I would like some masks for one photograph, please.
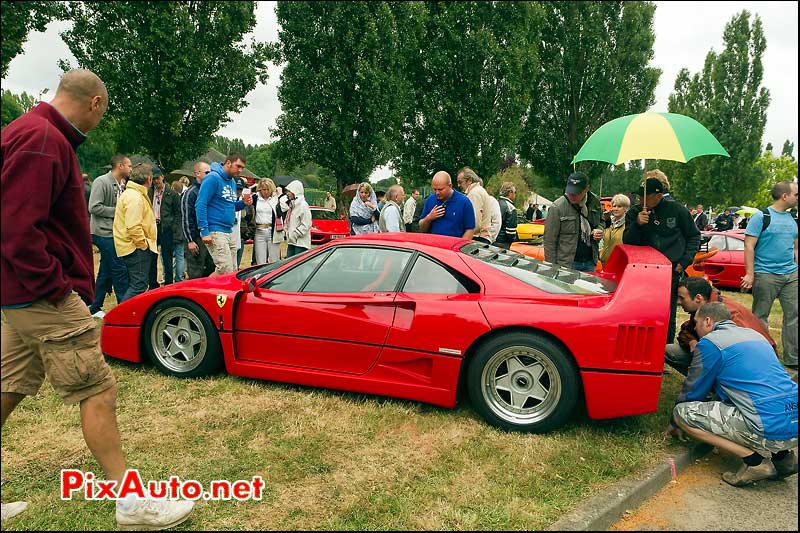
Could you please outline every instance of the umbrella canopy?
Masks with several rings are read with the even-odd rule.
[[[605,124],[596,130],[582,146],[572,163],[589,160],[602,161],[615,165],[631,160],[644,159],[658,159],[685,162],[702,155],[729,155],[716,139],[703,125],[691,118],[680,114],[647,112],[618,118]]]
[[[731,213],[735,213],[741,209],[743,208],[739,206],[731,206],[727,208]]]
[[[746,216],[750,216],[755,213],[760,211],[759,210],[759,209],[747,206],[742,206],[739,210],[735,211],[735,214]]]

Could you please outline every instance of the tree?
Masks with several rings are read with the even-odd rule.
[[[109,116],[117,120],[118,146],[124,153],[146,152],[163,168],[176,168],[185,160],[195,158],[206,150],[214,132],[230,120],[229,113],[238,112],[246,105],[245,96],[260,82],[266,82],[270,47],[262,43],[252,42],[246,47],[242,38],[255,27],[254,2],[157,2],[121,1],[117,2],[74,2],[70,4],[70,15],[75,25],[61,35],[80,65],[93,71],[105,81],[110,97]]]
[[[411,2],[281,2],[277,5],[280,61],[285,65],[278,94],[283,110],[274,132],[280,139],[287,162],[291,164],[313,161],[332,170],[336,177],[338,191],[345,184],[363,181],[379,165],[386,163],[396,142],[400,125],[410,90],[405,74],[408,59],[403,50],[415,47],[415,27],[422,5]]]
[[[794,155],[793,157],[794,147],[794,143],[791,142],[787,139],[784,143],[781,154],[788,157],[793,161],[794,161]]]
[[[760,170],[764,177],[758,188],[747,203],[747,204],[755,207],[762,208],[772,204],[774,201],[771,195],[771,189],[778,181],[793,181],[797,179],[798,173],[798,162],[793,159],[790,155],[783,154],[779,157],[775,157],[772,153],[765,151],[755,163]]]
[[[215,149],[226,155],[234,152],[242,154],[245,158],[249,158],[250,154],[258,147],[249,144],[245,144],[243,140],[238,138],[230,139],[226,137],[218,135],[214,135],[209,145],[210,147]],[[249,159],[247,162],[249,167]]]
[[[566,178],[572,170],[571,160],[589,136],[604,123],[617,117],[646,111],[655,102],[655,90],[661,73],[660,69],[648,66],[653,56],[654,31],[653,22],[655,7],[652,2],[544,2],[546,12],[539,55],[541,71],[533,81],[532,98],[520,144],[520,155],[553,185],[563,188]],[[583,163],[580,168],[591,177],[597,177],[607,165]]]
[[[263,177],[272,177],[277,175],[276,169],[278,162],[276,151],[275,143],[268,143],[256,147],[251,151],[247,157],[247,168],[256,174]]]
[[[2,118],[0,124],[0,128],[3,128],[11,122],[23,114],[29,111],[35,102],[34,97],[25,92],[18,94],[13,93],[8,90],[2,90]]]
[[[537,49],[542,10],[537,4],[529,2],[425,2],[425,32],[417,48],[409,50],[409,76],[414,86],[414,97],[406,111],[402,141],[398,145],[392,165],[410,186],[428,184],[433,172],[445,170],[453,174],[466,164],[485,178],[495,173],[509,156],[515,156],[525,113],[530,103],[530,89],[534,73],[539,67]]]
[[[116,129],[116,121],[112,118],[105,118],[98,126],[88,134],[88,138],[78,147],[77,154],[80,167],[82,171],[88,174],[93,179],[98,176],[106,173],[109,169],[111,159],[117,151],[116,146],[116,140],[117,136]]]
[[[515,185],[517,194],[516,193],[515,207],[523,209],[527,207],[526,203],[530,195],[530,189],[528,184],[532,178],[525,170],[516,164],[513,164],[494,174],[486,180],[486,189],[489,194],[496,197],[499,195],[500,188],[504,182],[511,182]]]
[[[699,157],[685,164],[665,163],[662,168],[670,176],[674,193],[690,203],[699,202],[709,205],[737,204],[754,195],[763,180],[762,170],[756,163],[761,154],[761,145],[770,98],[768,89],[761,87],[763,72],[762,59],[766,46],[761,19],[756,15],[751,26],[749,13],[743,10],[727,23],[723,34],[724,50],[720,55],[711,50],[707,55],[702,72],[690,76],[687,69],[682,69],[676,79],[674,91],[669,98],[669,111],[686,115],[696,119],[710,131],[730,154],[730,158],[718,156]]]
[[[54,20],[62,20],[66,14],[63,1],[5,1],[0,4],[0,24],[2,28],[2,40],[0,64],[0,77],[5,78],[10,62],[21,52],[26,41],[30,30],[44,32],[48,23]]]

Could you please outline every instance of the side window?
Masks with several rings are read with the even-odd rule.
[[[411,256],[410,252],[372,247],[346,247],[342,246],[335,249],[303,289],[303,292],[332,293],[377,292],[387,292],[394,291],[403,272]]]
[[[416,261],[407,280],[404,285],[402,292],[411,293],[465,294],[470,292],[466,286],[443,267],[435,262],[423,256],[419,256]]]
[[[298,292],[310,275],[324,259],[330,255],[328,252],[314,256],[288,271],[283,273],[275,279],[268,282],[262,288],[278,291],[287,292]]]
[[[744,250],[744,241],[737,239],[728,237],[727,242],[728,250],[733,251],[739,251]]]
[[[711,237],[708,244],[709,248],[716,247],[719,251],[723,251],[727,249],[726,246],[726,237],[723,235],[716,234]]]

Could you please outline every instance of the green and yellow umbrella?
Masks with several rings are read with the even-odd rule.
[[[671,113],[646,112],[617,118],[605,124],[596,130],[583,145],[573,160],[573,164],[582,161],[602,161],[615,165],[631,160],[652,159],[669,160],[685,162],[702,155],[717,155],[730,156],[717,140],[702,124],[687,116]]]

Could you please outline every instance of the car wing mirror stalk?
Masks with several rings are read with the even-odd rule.
[[[253,293],[257,297],[261,295],[261,290],[256,281],[256,277],[250,277],[244,281],[242,289],[244,293]]]

